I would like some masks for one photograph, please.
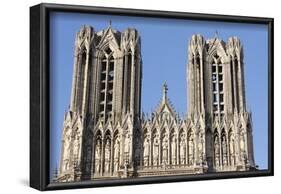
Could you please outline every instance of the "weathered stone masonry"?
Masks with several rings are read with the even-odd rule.
[[[84,26],[77,33],[75,42],[74,65],[71,100],[69,111],[66,112],[64,120],[60,167],[55,181],[61,182],[100,179],[152,176],[160,176],[202,173],[222,171],[243,171],[255,169],[253,150],[252,123],[251,114],[246,109],[244,78],[243,50],[240,40],[236,37],[232,37],[226,42],[216,37],[207,41],[200,35],[193,35],[189,41],[188,50],[187,79],[189,93],[188,114],[183,118],[175,111],[167,95],[168,88],[166,82],[162,89],[163,97],[156,110],[149,117],[140,112],[141,106],[142,63],[141,56],[141,39],[136,29],[129,28],[123,32],[117,31],[110,27],[96,33],[92,27]]]

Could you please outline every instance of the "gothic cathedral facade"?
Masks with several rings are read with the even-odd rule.
[[[61,161],[55,181],[62,182],[101,179],[111,179],[131,177],[166,176],[227,171],[247,171],[256,169],[254,160],[251,113],[246,110],[246,104],[244,78],[243,48],[240,41],[237,37],[230,37],[227,43],[216,37],[207,41],[200,35],[193,35],[188,46],[187,80],[188,86],[188,106],[189,110],[183,119],[174,109],[167,95],[168,88],[165,82],[163,86],[161,102],[153,113],[148,116],[141,112],[142,59],[141,54],[141,37],[136,29],[128,28],[123,33],[113,29],[111,25],[102,31],[96,32],[89,26],[84,26],[76,33],[72,89],[69,109],[65,114],[62,133]]]

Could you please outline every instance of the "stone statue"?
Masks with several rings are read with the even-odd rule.
[[[115,159],[119,159],[120,147],[120,143],[118,139],[115,140],[114,151],[114,157]]]
[[[231,155],[234,154],[234,138],[232,133],[230,136],[230,153]]]
[[[188,145],[189,147],[188,146],[189,159],[189,163],[191,166],[194,162],[194,141],[192,137],[191,138],[190,136]]]
[[[127,133],[125,137],[124,146],[124,152],[128,154],[130,151],[130,135]]]
[[[100,161],[101,160],[97,159],[95,161],[95,171],[96,173],[100,173]]]
[[[158,164],[159,154],[159,143],[158,136],[156,136],[153,140],[153,164],[154,166]]]
[[[222,152],[223,156],[223,164],[226,165],[227,165],[227,145],[225,136],[223,136],[222,139],[222,150],[223,154]]]
[[[110,163],[111,162],[107,161],[105,163],[105,172],[108,173],[110,172]]]
[[[79,142],[79,136],[76,136],[75,141],[74,139],[74,143],[73,147],[74,145],[73,149],[73,153],[77,158],[79,154],[80,143]]]
[[[149,155],[149,142],[148,138],[145,138],[144,147],[144,157],[148,157]]]
[[[215,155],[219,154],[219,145],[218,138],[216,135],[214,143],[215,152]]]
[[[105,151],[105,172],[109,172],[110,166],[110,149],[111,151],[110,146],[110,139],[108,139],[106,140]]]
[[[216,166],[219,166],[219,160],[220,152],[220,148],[218,140],[218,137],[216,136],[215,135],[214,148],[215,154],[214,152],[215,158],[215,162]]]
[[[144,150],[143,155],[144,162],[144,166],[148,166],[149,164],[149,151],[150,147],[148,137],[146,137],[144,141],[144,145],[143,150]]]
[[[70,144],[70,140],[71,140],[70,136],[67,136],[64,141],[64,151],[63,155],[64,159],[70,158],[69,157],[68,154],[69,156]]]
[[[68,170],[69,166],[69,162],[68,159],[64,161],[64,170]]]
[[[101,150],[101,140],[99,139],[98,138],[95,150],[95,172],[99,173],[100,171],[100,167],[101,163],[100,165]]]
[[[203,161],[203,157],[204,153],[203,154],[204,149],[203,151],[204,145],[204,141],[203,134],[201,131],[199,134],[199,144],[198,145],[199,159],[201,163]]]
[[[106,140],[105,151],[105,160],[110,160],[110,140],[108,139]]]
[[[240,149],[242,153],[245,151],[245,140],[244,135],[242,132],[240,135]]]
[[[232,133],[230,137],[230,143],[229,141],[230,149],[229,147],[230,152],[230,156],[231,164],[234,165],[235,163],[235,152],[234,148],[235,150],[234,145],[235,141],[234,143],[234,137]]]
[[[242,161],[246,161],[247,157],[246,155],[245,144],[245,138],[244,133],[241,133],[240,136],[240,144],[241,158]]]
[[[180,162],[181,164],[185,164],[185,158],[186,150],[186,146],[185,142],[184,137],[182,137],[180,143]]]
[[[119,159],[115,159],[114,164],[114,172],[118,172],[119,168]]]
[[[162,149],[162,162],[163,164],[167,164],[168,162],[168,142],[167,137],[165,137],[163,138]]]
[[[227,152],[226,139],[224,135],[222,138],[222,148],[223,154],[226,154]]]
[[[117,139],[115,140],[114,151],[114,171],[117,172],[119,168],[119,163],[120,149],[120,144],[119,139]]]
[[[70,148],[71,142],[71,130],[68,128],[66,128],[64,141],[64,147],[63,158],[65,159],[69,159]]]
[[[100,159],[101,153],[101,141],[99,138],[97,141],[95,152],[95,159]]]
[[[174,137],[173,136],[171,145],[172,155],[172,163],[173,165],[176,164],[176,138]]]

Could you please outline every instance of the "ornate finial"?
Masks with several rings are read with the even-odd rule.
[[[166,101],[167,97],[168,85],[167,87],[166,80],[163,85],[163,101]]]
[[[218,31],[216,29],[215,33],[215,37],[217,40],[218,36]]]

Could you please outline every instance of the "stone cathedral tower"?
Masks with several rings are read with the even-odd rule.
[[[201,118],[201,126],[206,143],[205,148],[206,152],[205,156],[209,171],[249,170],[255,167],[253,152],[252,131],[252,124],[251,113],[246,111],[244,76],[243,49],[240,40],[236,37],[231,37],[226,43],[218,38],[217,35],[212,39],[205,41],[202,35],[193,35],[190,40],[188,52],[189,59],[188,66],[189,100],[189,117],[196,122],[196,118]]]
[[[90,179],[94,177],[103,177],[120,176],[127,176],[127,173],[132,173],[134,167],[133,154],[134,130],[138,128],[139,121],[140,107],[141,78],[142,74],[141,69],[140,37],[135,29],[128,29],[123,32],[113,30],[111,26],[99,32],[95,32],[93,28],[88,26],[83,26],[77,34],[75,42],[74,67],[71,100],[69,111],[66,113],[63,130],[62,153],[60,168],[60,175],[65,180],[73,181],[83,179]],[[126,168],[125,173],[119,171]]]
[[[150,115],[140,113],[141,103],[142,62],[141,55],[141,40],[137,30],[129,28],[122,32],[115,30],[110,25],[105,29],[96,33],[91,26],[84,26],[77,32],[75,42],[73,77],[71,97],[69,109],[65,115],[62,133],[62,148],[59,172],[55,180],[59,182],[101,179],[108,179],[132,177],[164,176],[205,173],[223,171],[243,171],[255,169],[253,150],[252,123],[251,113],[247,112],[246,107],[244,79],[243,49],[240,40],[236,37],[231,37],[226,43],[216,36],[212,39],[206,40],[200,35],[193,35],[188,44],[187,78],[188,88],[188,114],[184,117],[179,116],[168,97],[168,86],[164,82],[162,90],[163,96],[154,112]]]

